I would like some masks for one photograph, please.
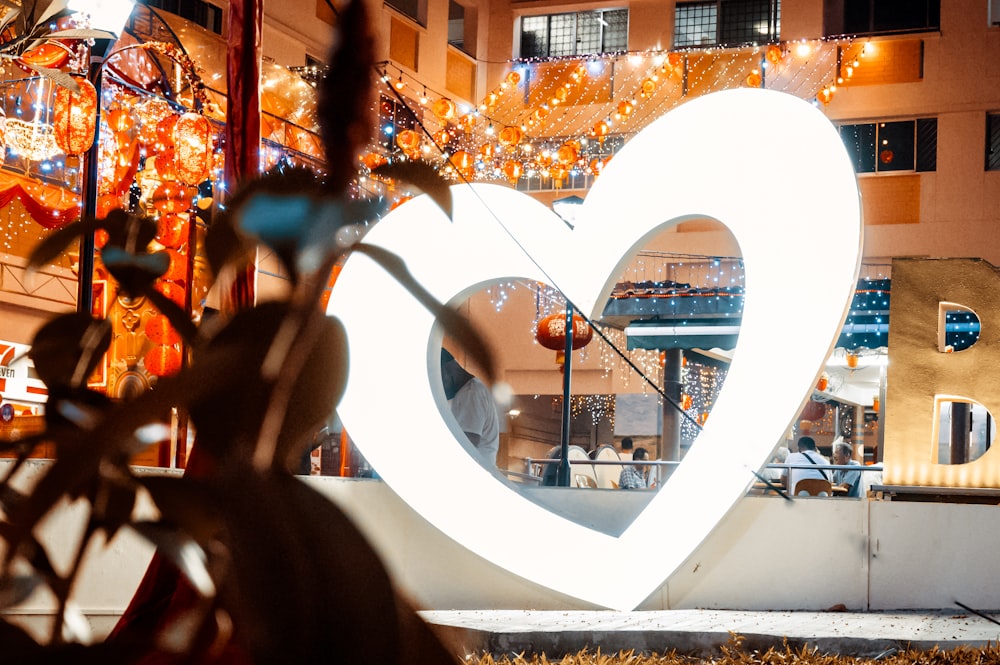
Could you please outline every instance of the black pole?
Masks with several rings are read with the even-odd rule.
[[[564,356],[563,371],[563,396],[560,461],[557,476],[557,486],[570,487],[570,464],[568,459],[571,416],[571,357],[573,346],[573,305],[567,302],[566,311]]]
[[[81,219],[93,219],[96,215],[97,194],[99,177],[98,173],[102,95],[102,80],[103,64],[114,40],[108,39],[97,39],[92,47],[88,79],[94,85],[97,95],[95,114],[95,131],[94,142],[86,153],[82,202]],[[93,281],[95,245],[95,235],[93,231],[82,235],[79,246],[77,311],[92,314],[93,306]]]

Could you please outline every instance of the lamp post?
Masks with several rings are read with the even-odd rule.
[[[91,28],[107,32],[115,38],[97,39],[91,49],[88,78],[97,91],[94,141],[86,153],[83,190],[81,196],[83,206],[81,214],[84,218],[94,218],[96,211],[98,181],[102,85],[102,75],[104,62],[113,43],[121,32],[133,8],[133,0],[70,0],[69,10],[88,15]],[[95,240],[93,232],[88,232],[81,238],[79,251],[77,312],[93,313],[93,281]]]

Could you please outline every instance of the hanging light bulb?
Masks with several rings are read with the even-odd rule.
[[[393,86],[397,91],[401,91],[404,89],[405,85],[402,78],[401,73],[399,77],[393,84]]]
[[[420,102],[423,106],[427,103],[428,99],[427,94],[426,87],[424,87],[420,98]]]

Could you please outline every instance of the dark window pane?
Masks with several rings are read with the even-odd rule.
[[[628,9],[604,11],[603,16],[604,22],[602,52],[607,53],[628,50]]]
[[[573,54],[592,54],[601,52],[602,20],[601,12],[596,11],[592,12],[582,12],[576,15],[576,41]]]
[[[916,163],[915,167],[918,172],[936,171],[937,127],[937,118],[927,118],[916,120]]]
[[[548,55],[548,16],[532,16],[521,18],[521,44],[520,53],[521,57],[543,57]]]
[[[765,42],[771,40],[770,0],[721,0],[720,5],[719,29],[718,42],[723,45],[735,45]]]
[[[878,123],[877,140],[877,170],[881,172],[889,171],[914,170],[914,134],[915,130],[914,121],[897,121],[897,122]]]
[[[844,15],[843,34],[871,34],[940,29],[940,0],[844,0]]]
[[[987,119],[986,170],[1000,170],[1000,114],[988,114]]]
[[[875,171],[875,126],[872,122],[867,124],[847,125],[840,127],[840,133],[855,170],[858,173],[871,173]]]
[[[576,53],[576,14],[561,14],[549,16],[549,50],[547,56],[559,56],[572,55]]]
[[[709,45],[717,43],[717,6],[715,2],[704,2],[702,3],[689,3],[677,4],[675,10],[675,22],[674,47]]]

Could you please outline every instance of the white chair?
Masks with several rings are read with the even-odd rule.
[[[598,488],[615,488],[622,469],[621,466],[609,464],[594,465],[595,474]],[[620,461],[621,458],[617,450],[612,446],[607,443],[599,447],[595,456],[595,461]]]

